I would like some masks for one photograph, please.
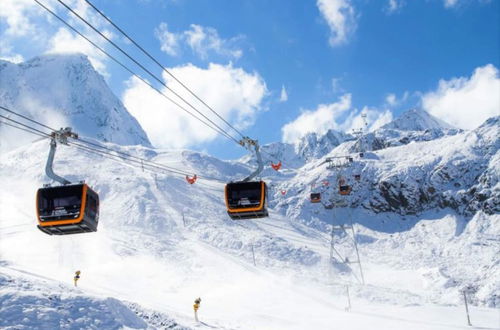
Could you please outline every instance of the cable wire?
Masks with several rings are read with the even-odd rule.
[[[76,12],[64,2],[61,0],[56,0],[61,4],[69,11],[102,37],[109,43],[112,45],[124,55],[132,61],[144,71],[150,75],[154,79],[159,83],[170,91],[180,99],[191,108],[198,113],[209,122],[219,129],[220,131],[224,132],[228,135],[239,145],[240,145],[239,141],[234,138],[217,124],[209,118],[176,92],[171,88],[164,82],[130,55],[114,42],[100,31],[84,18]]]
[[[20,117],[33,123],[35,123],[39,125],[52,131],[56,131],[57,130],[46,125],[32,119],[28,117],[21,114],[15,112],[3,106],[0,106],[0,108],[8,112]]]
[[[46,138],[47,136],[41,134],[33,131],[29,129],[23,128],[9,123],[4,121],[0,121],[0,123],[17,129],[36,135],[41,137]]]
[[[157,65],[177,82],[193,96],[199,101],[220,119],[229,127],[238,133],[243,139],[244,135],[226,120],[203,100],[182,82],[148,52],[142,47],[132,38],[109,18],[88,0],[83,0],[91,7],[101,16],[121,33]]]
[[[169,101],[205,125],[213,130],[229,139],[240,143],[231,136],[225,132],[218,129],[212,126],[203,120],[171,98],[155,87],[145,79],[140,76],[134,72],[124,64],[117,59],[95,43],[87,37],[82,33],[68,23],[61,17],[53,11],[37,0],[34,0],[35,2],[55,17],[73,31],[79,35],[83,38],[93,46],[104,54],[131,74],[147,85]]]
[[[18,121],[12,119],[8,117],[1,115],[0,114],[0,118],[3,118],[10,121],[22,126],[33,131],[38,132],[38,133],[43,135],[47,137],[51,137],[51,135],[49,134],[32,127],[29,126]]]
[[[186,176],[190,176],[192,173],[187,172],[165,165],[158,163],[117,150],[83,139],[77,138],[73,138],[76,142],[71,142],[72,145],[78,146],[102,155],[106,155],[119,158],[122,160],[128,159],[128,161],[132,162],[141,166],[141,167],[148,166],[156,169]],[[49,134],[10,118],[2,115],[0,117],[6,119],[24,127],[25,128],[17,127],[6,122],[5,123],[12,127],[17,128],[40,136],[49,138],[53,137]],[[26,116],[24,116],[10,109],[8,111],[13,114],[21,117],[32,122],[45,127],[49,127],[49,126]],[[205,176],[197,176],[198,178],[211,181],[216,181],[222,183],[226,182],[217,178]],[[6,107],[0,106],[1,109],[7,109]],[[92,147],[104,149],[103,151]],[[83,145],[82,143],[86,144],[88,145]],[[86,146],[90,145],[94,147]]]

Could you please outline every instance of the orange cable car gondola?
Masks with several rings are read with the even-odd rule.
[[[268,212],[266,208],[267,187],[265,181],[255,181],[245,182],[231,182],[226,185],[225,190],[227,208],[229,216],[234,220],[268,217]]]
[[[97,231],[98,220],[99,216],[99,195],[84,183],[66,185],[50,187],[45,187],[38,189],[36,202],[37,208],[38,228],[43,232],[50,235],[62,235]]]
[[[255,153],[257,157],[258,168],[255,171],[242,181],[228,183],[225,187],[225,200],[228,214],[231,219],[236,220],[268,217],[267,202],[267,187],[265,181],[252,181],[256,176],[262,172],[263,168],[263,164],[259,148],[258,142],[247,137],[245,137],[240,142],[243,146],[252,147],[255,149]]]
[[[52,166],[56,150],[57,142],[67,144],[68,137],[74,138],[78,138],[77,134],[71,132],[71,128],[65,128],[51,134],[50,150],[45,169],[48,177],[62,184],[58,186],[45,185],[37,191],[36,202],[36,208],[38,223],[38,229],[47,234],[52,235],[62,235],[91,232],[97,231],[99,215],[99,198],[98,194],[83,182],[77,184],[73,184],[64,178],[59,176],[53,172]]]
[[[310,195],[310,199],[311,203],[320,203],[321,201],[321,193],[311,193]]]
[[[339,185],[339,191],[340,195],[350,195],[351,191],[352,191],[352,187],[349,185]]]

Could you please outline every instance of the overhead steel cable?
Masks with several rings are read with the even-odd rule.
[[[24,119],[41,126],[48,129],[52,131],[55,131],[56,129],[50,127],[44,124],[34,120],[28,117],[13,111],[3,106],[0,106],[0,108],[8,112]]]
[[[0,121],[0,124],[2,124],[18,129],[41,137],[46,138],[47,136],[33,131],[30,129],[23,128],[9,123],[4,121]]]
[[[182,172],[184,171],[174,169],[174,168],[158,165],[151,164],[146,160],[136,157],[134,157],[125,153],[119,153],[115,154],[87,146],[77,142],[73,141],[68,143],[74,145],[91,150],[95,152],[112,156],[117,157],[125,161],[125,160],[145,166],[148,166],[167,171],[178,174],[184,175],[188,175],[191,173]],[[119,156],[118,154],[122,154],[124,156]],[[137,158],[140,160],[133,159]],[[126,159],[123,157],[127,157]]]
[[[221,120],[230,128],[234,130],[237,133],[243,138],[244,136],[242,133],[227,121],[217,112],[195,93],[174,75],[163,65],[147,51],[141,46],[122,29],[118,26],[108,17],[89,1],[87,0],[83,0],[91,7],[101,16],[109,23],[121,33],[132,43],[164,71],[200,102]]]
[[[154,173],[163,173],[167,172],[176,175],[181,175],[184,179],[185,173],[175,171],[157,166],[151,165],[147,163],[143,163],[139,161],[131,160],[130,159],[126,160],[123,157],[102,151],[94,148],[88,147],[84,145],[73,142],[68,142],[68,145],[89,153],[101,156],[101,157],[112,160],[125,165],[137,168]],[[202,182],[197,183],[203,185],[210,187],[212,186]],[[206,177],[201,178],[209,181],[218,180],[214,179],[209,179]]]
[[[183,177],[187,174],[180,171],[176,171],[171,168],[163,168],[162,166],[152,165],[147,162],[143,162],[130,159],[126,160],[121,156],[116,155],[93,148],[88,147],[82,144],[77,143],[73,142],[68,142],[68,145],[72,146],[81,150],[101,156],[105,158],[113,160],[129,166],[140,168],[147,170],[154,173],[167,172],[179,175]],[[35,128],[16,121],[4,116],[0,115],[0,118],[4,118],[24,127],[20,127],[9,123],[8,122],[0,121],[0,123],[23,131],[35,135],[45,138],[51,138],[51,135],[40,131]],[[224,182],[217,179],[205,177],[201,177],[200,179],[202,179],[211,181]],[[200,184],[204,184],[201,181]],[[203,185],[210,186],[205,184]]]
[[[6,116],[0,115],[0,118],[3,118],[10,121],[15,123],[21,126],[31,130],[40,134],[47,137],[51,137],[51,135],[50,134],[37,129],[29,126],[25,124],[18,121],[12,119]]]
[[[106,155],[119,158],[124,161],[129,161],[137,165],[137,166],[144,167],[148,166],[155,169],[169,172],[182,175],[183,176],[189,176],[193,174],[188,172],[158,163],[153,162],[146,159],[131,155],[130,154],[107,148],[101,147],[112,152],[109,152],[102,150],[90,147],[80,143],[72,141],[70,144],[81,147],[99,154]],[[198,176],[196,177],[203,180],[212,181],[216,181],[220,183],[225,183],[225,181],[213,177],[203,176]],[[74,141],[81,141],[79,139]],[[117,154],[113,154],[113,152]]]
[[[142,165],[140,166],[148,166],[162,170],[186,176],[192,175],[192,173],[187,172],[162,164],[150,161],[150,160],[132,155],[127,153],[94,143],[85,139],[80,138],[76,139],[72,138],[76,141],[71,144],[92,150],[98,153],[105,154],[115,157],[118,157],[124,161],[125,156],[129,161]],[[2,115],[0,117],[6,119],[26,128],[17,127],[16,128],[28,131],[35,134],[33,131],[37,132],[37,135],[50,138],[53,135],[43,132],[32,127]],[[49,128],[51,127],[40,122],[11,110],[0,105],[0,108],[5,110],[24,119],[45,127]],[[212,177],[204,176],[197,176],[197,178],[224,183],[225,181]],[[101,150],[86,146],[80,143],[79,142],[103,149]],[[12,124],[8,126],[15,127]]]
[[[193,113],[165,94],[146,80],[134,72],[121,62],[87,37],[82,33],[68,23],[61,17],[53,11],[41,3],[37,0],[34,0],[35,2],[59,20],[74,32],[78,34],[93,46],[104,54],[131,74],[147,85],[169,101],[208,127],[220,134],[231,140],[238,142],[231,136],[225,132],[220,130],[206,122],[202,119],[198,117]]]
[[[144,66],[135,59],[109,38],[95,27],[89,22],[61,0],[56,0],[61,4],[69,11],[83,22],[103,38],[112,45],[124,55],[132,61],[155,80],[163,86],[170,91],[191,108],[199,114],[209,122],[220,130],[220,131],[224,132],[232,138],[239,146],[240,142],[229,134],[216,123],[200,111],[180,95],[171,88],[164,82]],[[37,2],[39,0],[33,0]]]

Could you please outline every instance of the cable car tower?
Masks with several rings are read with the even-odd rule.
[[[356,137],[356,144],[355,142],[356,148],[358,153],[361,158],[364,157],[365,147],[364,149],[363,140],[364,132],[366,131],[368,126],[366,113],[361,113],[361,117],[363,121],[363,125],[361,128],[355,129],[352,130],[352,134]]]
[[[351,192],[352,188],[343,176],[343,172],[346,168],[350,167],[353,162],[353,158],[349,156],[326,157],[327,169],[334,171],[338,183],[338,187],[333,185],[334,192],[329,205],[323,205],[327,209],[332,209],[332,226],[331,231],[330,260],[335,263],[342,265],[350,269],[351,273],[361,284],[365,284],[364,277],[352,219],[352,211],[349,209],[349,216],[347,221],[340,221],[336,215],[336,207],[349,207],[347,199]],[[351,266],[353,264],[358,264],[360,277],[357,276]],[[339,239],[343,236],[347,238],[345,244],[341,245]],[[338,194],[334,194],[336,189],[338,189]]]

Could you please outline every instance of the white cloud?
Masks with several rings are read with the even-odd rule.
[[[444,6],[447,8],[451,8],[457,5],[458,1],[459,0],[444,0]]]
[[[39,7],[33,0],[0,0],[0,20],[5,21],[7,28],[5,32],[6,35],[19,36],[23,36],[33,32],[35,28],[30,19],[37,11]]]
[[[59,53],[63,54],[68,53],[82,53],[88,56],[90,61],[96,70],[107,77],[106,65],[105,64],[106,56],[87,41],[77,35],[72,33],[67,28],[59,28],[56,34],[49,40],[47,53]]]
[[[156,30],[155,28],[155,36],[159,39],[162,51],[166,52],[169,56],[177,56],[179,51],[179,42],[180,36],[174,33],[168,31],[168,25],[162,22]]]
[[[459,6],[464,5],[473,1],[475,1],[481,4],[486,4],[491,2],[491,0],[443,0],[444,7],[448,9],[459,7]]]
[[[390,106],[395,106],[397,103],[397,99],[395,94],[391,93],[386,96],[386,103]]]
[[[168,27],[166,23],[161,23],[159,27],[155,30],[156,37],[160,40],[161,49],[171,56],[176,56],[180,54],[181,43],[187,46],[197,55],[203,59],[207,59],[211,52],[218,55],[236,59],[240,58],[244,53],[236,44],[242,38],[241,36],[228,39],[224,39],[220,37],[216,29],[209,27],[205,27],[195,24],[191,24],[189,29],[182,32],[176,33],[168,31]]]
[[[314,132],[320,135],[325,134],[329,129],[333,129],[351,134],[353,129],[365,128],[364,120],[362,114],[366,115],[365,119],[367,123],[367,127],[368,131],[372,131],[393,120],[392,112],[387,109],[383,110],[379,110],[375,108],[364,107],[361,111],[352,108],[351,99],[351,94],[343,94],[336,103],[319,105],[316,110],[308,110],[304,111],[294,120],[286,124],[282,128],[282,142],[293,143],[308,133]]]
[[[353,33],[356,28],[356,17],[354,7],[351,5],[350,0],[317,0],[317,5],[322,15],[326,21],[330,29],[331,34],[330,35],[329,42],[331,46],[336,46],[345,43],[350,35]]]
[[[286,102],[288,99],[288,95],[287,90],[286,90],[284,85],[282,85],[282,87],[279,101],[282,102]]]
[[[0,38],[0,59],[14,63],[20,63],[24,61],[24,59],[22,55],[14,53],[12,49],[12,47],[5,38]]]
[[[313,132],[320,134],[326,133],[328,129],[339,129],[337,122],[338,119],[343,113],[351,108],[351,94],[344,94],[336,103],[326,104],[320,104],[316,110],[308,110],[304,111],[294,120],[286,124],[282,127],[282,141],[289,143],[293,143],[308,133]]]
[[[460,128],[468,129],[472,129],[483,123],[487,118],[500,115],[500,85],[499,70],[494,66],[490,64],[485,66],[476,68],[474,72],[470,78],[465,77],[455,78],[448,80],[440,80],[438,89],[423,95],[422,100],[422,105],[424,109],[433,115]]]
[[[333,93],[343,93],[346,91],[342,88],[341,83],[342,78],[332,78],[332,89]]]
[[[350,111],[348,116],[344,119],[342,123],[339,123],[337,129],[347,133],[351,133],[355,130],[363,129],[365,131],[372,131],[386,124],[393,120],[392,112],[388,109],[381,110],[365,106],[361,111],[354,109]]]
[[[402,0],[389,0],[387,1],[386,10],[385,8],[386,13],[390,14],[394,13],[398,11],[403,7],[404,3]]]
[[[239,129],[243,129],[253,124],[257,113],[261,108],[262,100],[268,92],[264,80],[256,73],[249,73],[239,68],[233,68],[231,64],[226,66],[211,63],[207,69],[203,69],[190,64],[185,66],[168,69],[172,74],[177,77],[223,117]],[[123,101],[128,110],[134,115],[147,133],[149,138],[156,147],[171,148],[180,148],[214,140],[218,134],[178,108],[156,92],[135,78],[128,81],[128,87],[123,96]],[[224,124],[185,91],[181,92],[181,87],[168,76],[164,75],[165,80],[169,86],[187,99],[207,116],[225,128]],[[168,96],[174,97],[171,92],[165,91]]]

